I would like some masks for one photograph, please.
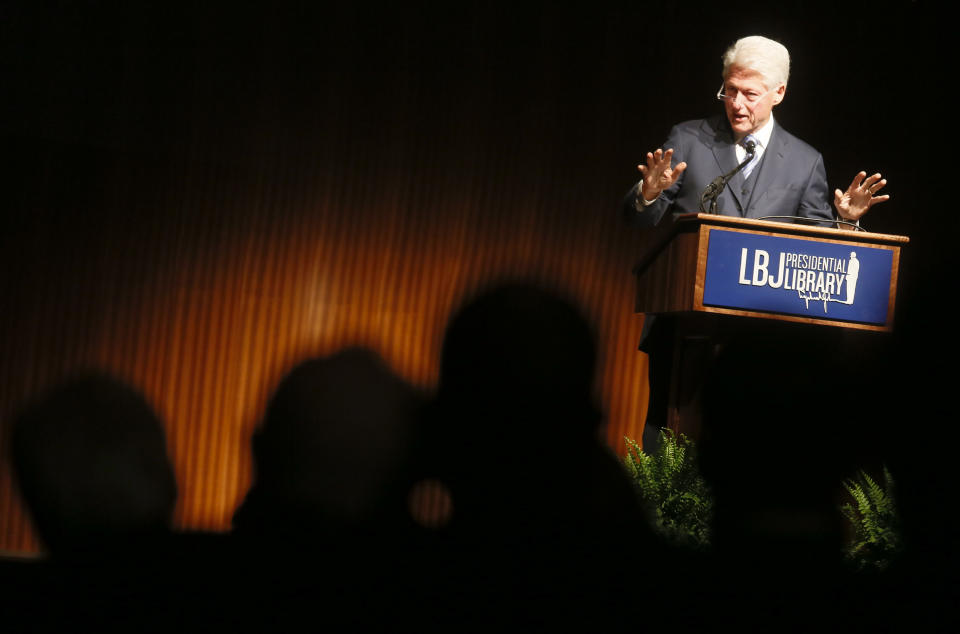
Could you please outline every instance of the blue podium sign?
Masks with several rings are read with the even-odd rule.
[[[884,325],[890,316],[891,282],[894,275],[893,249],[863,245],[786,237],[713,228],[709,233],[702,304],[708,306],[795,315],[816,319]]]

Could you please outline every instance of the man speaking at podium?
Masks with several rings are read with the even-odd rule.
[[[624,209],[627,220],[635,226],[648,227],[656,225],[666,212],[687,213],[700,211],[703,193],[719,175],[728,175],[742,165],[715,199],[718,213],[730,216],[786,220],[797,217],[823,220],[825,225],[835,219],[831,206],[823,159],[818,151],[780,127],[772,115],[772,109],[783,101],[786,91],[790,62],[788,51],[782,44],[761,36],[749,36],[736,41],[723,56],[723,82],[716,97],[724,104],[725,115],[681,123],[672,129],[662,149],[646,153],[646,163],[637,166],[643,177],[627,194]],[[886,183],[879,173],[868,176],[861,171],[845,191],[835,190],[832,203],[840,219],[855,223],[874,204],[890,199],[885,195],[875,195]]]
[[[629,190],[624,202],[625,220],[637,227],[653,227],[666,215],[710,211],[729,216],[787,221],[803,218],[827,226],[834,225],[838,219],[852,226],[875,204],[890,198],[876,193],[887,184],[879,173],[868,176],[864,171],[856,175],[846,191],[835,190],[831,204],[822,154],[781,127],[772,116],[772,110],[785,98],[790,62],[789,53],[782,44],[761,36],[749,36],[736,41],[723,55],[722,84],[716,96],[723,104],[725,115],[685,122],[673,127],[663,148],[646,154],[646,163],[637,166],[643,178]],[[655,430],[667,424],[666,395],[670,379],[675,323],[673,318],[646,316],[639,348],[650,355],[650,395],[645,440],[655,440]]]

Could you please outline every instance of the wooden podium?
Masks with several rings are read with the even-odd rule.
[[[670,316],[675,325],[666,426],[696,439],[700,430],[700,389],[706,369],[725,337],[764,332],[786,336],[838,328],[850,332],[887,332],[892,331],[901,247],[909,241],[908,237],[801,224],[755,220],[707,214],[687,214],[666,219],[648,233],[641,258],[633,270],[637,277],[635,310],[641,313]]]

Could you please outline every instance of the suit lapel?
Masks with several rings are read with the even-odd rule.
[[[786,137],[778,123],[774,119],[774,127],[769,144],[765,151],[760,164],[755,171],[757,181],[753,189],[754,195],[751,199],[751,207],[744,212],[744,217],[756,217],[758,214],[753,202],[760,198],[762,194],[772,188],[775,184],[777,177],[783,173],[782,168],[787,152],[787,142]],[[765,212],[758,215],[767,215],[764,209],[759,211]]]
[[[719,169],[718,175],[728,173],[736,168],[738,164],[735,151],[733,136],[725,117],[721,117],[714,129],[713,143],[711,148]],[[743,180],[741,174],[736,174],[725,189],[734,199],[739,210],[743,208],[739,193]]]

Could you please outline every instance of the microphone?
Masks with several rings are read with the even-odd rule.
[[[720,194],[726,186],[729,180],[743,169],[749,163],[753,160],[756,152],[756,144],[753,139],[749,139],[744,144],[747,154],[745,158],[735,169],[728,173],[717,177],[705,188],[700,197],[700,212],[703,213],[717,214],[717,200]],[[710,204],[709,211],[707,211],[707,204],[708,200]]]

